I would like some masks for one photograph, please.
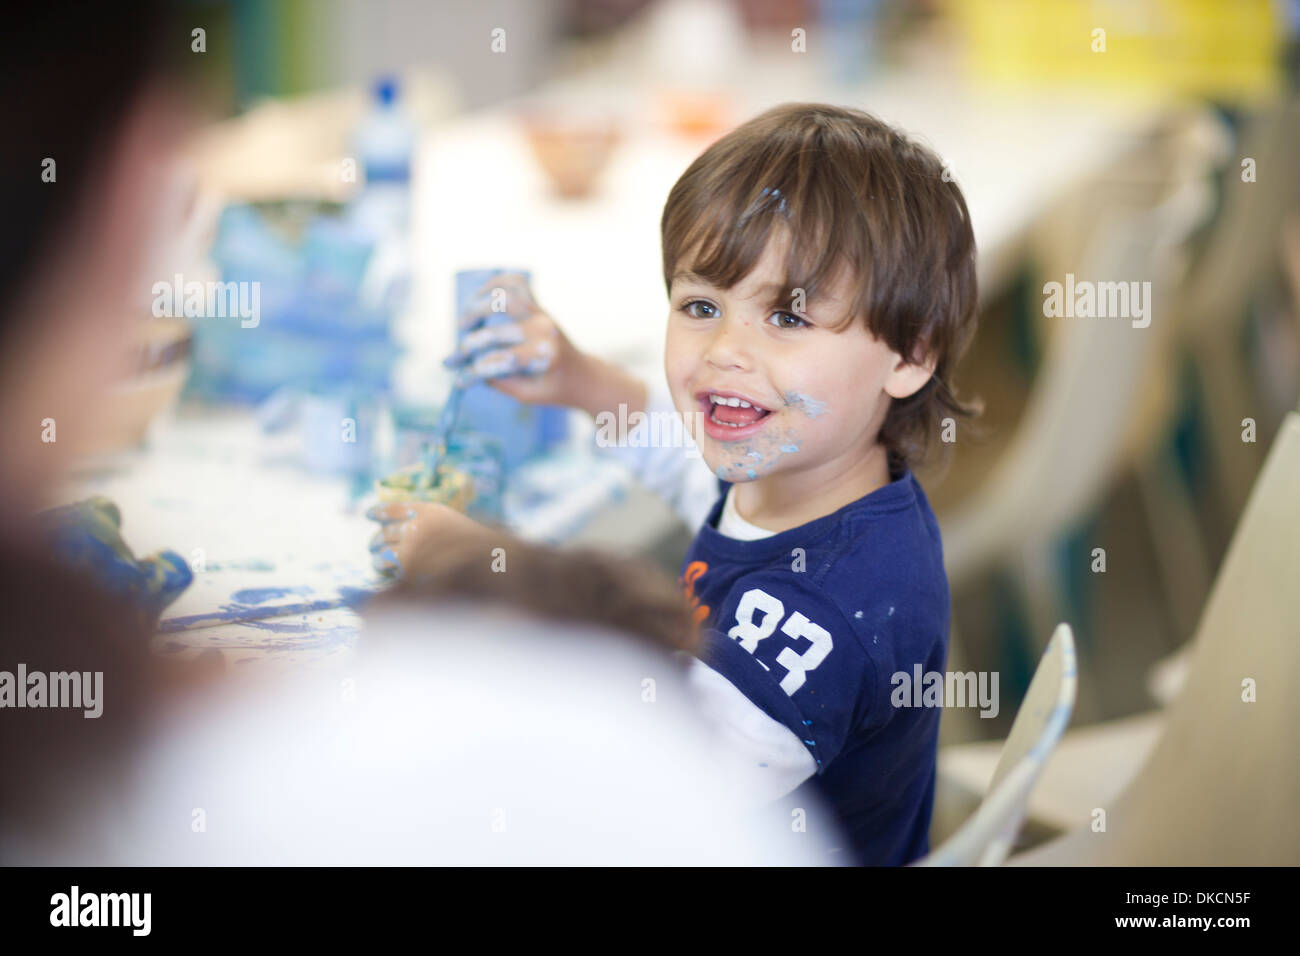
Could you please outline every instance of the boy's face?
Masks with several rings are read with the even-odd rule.
[[[906,364],[884,344],[873,337],[858,317],[841,332],[831,331],[850,310],[851,288],[847,274],[796,315],[792,303],[772,305],[783,272],[788,236],[772,240],[754,270],[731,290],[720,290],[678,268],[672,280],[665,357],[666,378],[677,410],[684,414],[704,458],[716,475],[734,484],[782,474],[835,483],[859,468],[874,448],[891,396],[902,398],[922,387],[930,371]],[[713,395],[735,396],[758,408],[731,407],[714,402]]]

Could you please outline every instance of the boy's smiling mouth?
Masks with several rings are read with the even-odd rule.
[[[703,423],[706,433],[716,441],[729,442],[749,437],[761,430],[772,411],[752,398],[742,393],[726,390],[703,390],[696,393],[696,400],[703,414]]]

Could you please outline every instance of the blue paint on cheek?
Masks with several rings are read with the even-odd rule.
[[[817,418],[827,410],[827,404],[795,391],[791,391],[784,396],[787,404],[800,409],[810,418]]]

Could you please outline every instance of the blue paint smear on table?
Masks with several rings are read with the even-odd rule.
[[[309,614],[344,607],[358,607],[376,592],[361,588],[340,589],[340,597],[280,606],[276,605],[261,607],[244,604],[225,604],[215,613],[201,614],[163,620],[157,630],[166,633],[208,627],[231,623],[248,623],[252,621],[276,617],[286,617],[298,614]]]
[[[275,571],[275,565],[269,562],[258,560],[238,560],[222,562],[209,562],[205,569],[209,571],[234,570],[263,571]]]
[[[317,643],[323,641],[328,642],[339,639],[337,632],[356,633],[358,629],[350,625],[330,627],[322,627],[316,624],[299,621],[263,620],[240,622],[241,626],[278,634],[296,635],[318,639]],[[301,646],[298,642],[292,646]]]
[[[312,593],[313,588],[306,586],[296,587],[270,587],[241,589],[233,594],[232,598],[235,603],[245,605],[259,605],[271,600],[292,595],[297,596],[305,596]]]
[[[372,589],[343,586],[338,586],[338,595],[350,608],[359,609],[379,592]]]

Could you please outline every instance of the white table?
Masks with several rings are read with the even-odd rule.
[[[389,583],[371,568],[367,542],[379,526],[363,517],[374,496],[355,497],[349,478],[313,475],[299,466],[294,437],[263,435],[252,412],[187,409],[156,424],[148,448],[115,457],[112,469],[83,475],[68,484],[61,496],[67,502],[99,494],[117,502],[123,517],[122,535],[138,557],[169,548],[187,560],[195,572],[192,585],[166,610],[153,645],[157,652],[192,656],[212,647],[220,650],[228,662],[345,667],[363,624],[352,605]],[[513,532],[536,543],[562,544],[575,538],[592,516],[621,496],[628,478],[618,465],[593,457],[579,432],[571,446],[522,466],[506,499],[505,523]],[[297,607],[302,609],[259,620],[248,620],[248,609]],[[534,487],[548,490],[545,501],[527,493]]]

